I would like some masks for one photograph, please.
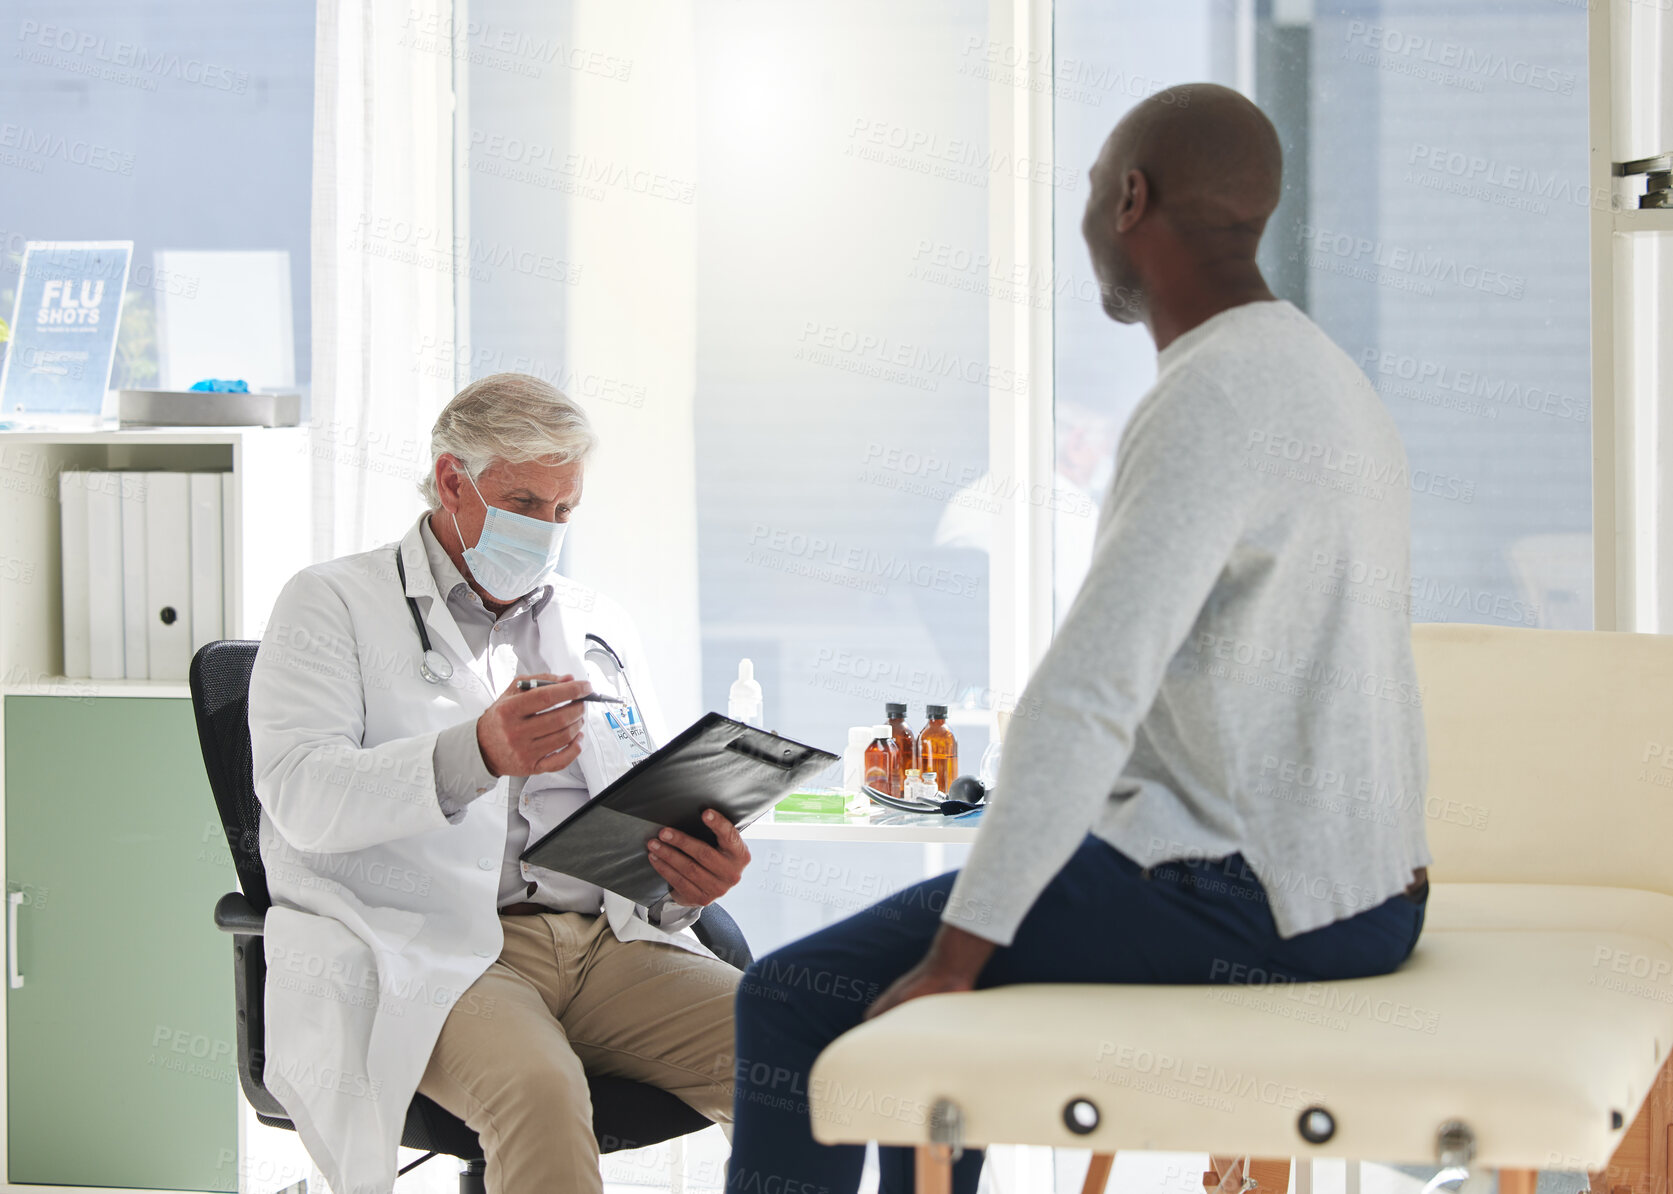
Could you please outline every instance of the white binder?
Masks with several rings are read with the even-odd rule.
[[[59,473],[64,676],[75,678],[91,677],[89,604],[88,495],[80,472],[65,470]]]
[[[121,679],[125,677],[123,531],[121,492],[123,474],[105,471],[90,471],[82,474],[87,516],[87,574],[89,642],[89,676],[94,679]]]
[[[155,680],[186,680],[192,653],[192,594],[190,474],[179,472],[152,472],[144,474],[147,484],[145,507],[146,537],[146,626],[149,679]]]
[[[190,497],[191,647],[193,654],[204,645],[222,638],[223,597],[222,522],[222,473],[194,473],[189,475]]]
[[[122,557],[121,581],[124,640],[124,676],[131,680],[149,679],[147,623],[147,550],[146,493],[149,474],[138,472],[122,472],[114,475],[120,480],[121,504]]]

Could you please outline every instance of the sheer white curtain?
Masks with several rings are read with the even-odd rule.
[[[320,560],[396,539],[422,506],[413,485],[428,467],[428,431],[437,412],[455,390],[452,368],[431,368],[422,362],[452,361],[456,273],[469,262],[453,231],[453,6],[449,0],[424,6],[378,0],[318,0],[312,238],[314,351],[310,448],[313,463],[314,553]]]
[[[573,45],[599,48],[632,66],[629,83],[582,71],[570,81],[569,149],[574,160],[618,182],[601,200],[570,203],[567,243],[580,273],[562,333],[568,370],[574,378],[614,379],[644,387],[631,401],[611,401],[612,386],[577,385],[572,395],[585,406],[600,436],[600,449],[587,469],[585,503],[570,536],[565,565],[571,576],[615,598],[635,617],[670,724],[678,726],[702,713],[695,472],[697,206],[690,192],[663,196],[634,180],[697,178],[697,54],[693,0],[668,0],[653,7],[586,0],[573,6]]]
[[[455,389],[450,366],[438,377],[414,364],[421,360],[452,360],[455,263],[452,197],[453,112],[452,5],[420,9],[384,0],[317,0],[312,209],[312,310],[314,347],[309,449],[312,465],[314,559],[326,559],[396,539],[422,506],[413,483],[428,467],[428,432],[436,414]],[[241,1107],[242,1170],[271,1177],[274,1186],[305,1177],[310,1188],[327,1188],[294,1133],[262,1126],[246,1103]],[[407,1180],[410,1189],[452,1190],[457,1179],[447,1166],[428,1166]]]

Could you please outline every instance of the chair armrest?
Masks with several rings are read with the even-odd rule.
[[[224,895],[218,900],[214,910],[215,925],[223,931],[239,935],[259,936],[263,933],[264,914],[255,909],[243,893],[232,892]]]
[[[692,931],[702,944],[722,960],[740,970],[747,968],[754,959],[742,931],[732,917],[716,902],[705,906],[701,915],[692,926]]]

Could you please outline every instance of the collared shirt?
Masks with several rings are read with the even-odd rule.
[[[541,586],[497,615],[484,606],[434,536],[427,518],[421,526],[421,535],[431,572],[476,663],[484,667],[490,687],[498,695],[519,675],[549,671],[541,654],[538,616],[553,596],[552,585]],[[586,803],[590,794],[576,762],[558,772],[509,779],[506,841],[502,861],[497,907],[531,901],[558,911],[597,914],[602,910],[603,890],[598,886],[566,875],[521,863],[520,856],[529,843],[530,824],[524,813],[538,802],[547,820],[559,821]],[[462,817],[469,803],[491,790],[497,782],[480,755],[475,718],[438,733],[433,758],[438,798],[443,813],[455,821]]]

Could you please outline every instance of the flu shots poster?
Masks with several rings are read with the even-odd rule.
[[[122,300],[133,250],[132,241],[105,242],[30,242],[26,245],[11,327],[12,337],[0,376],[0,414],[69,414],[99,416],[112,370]]]

